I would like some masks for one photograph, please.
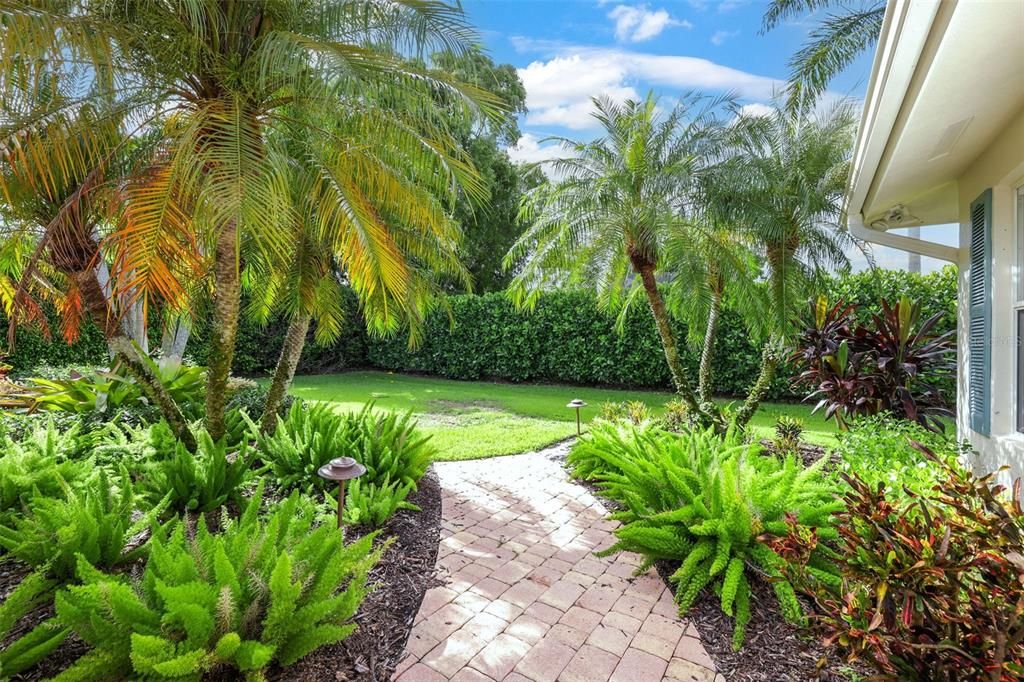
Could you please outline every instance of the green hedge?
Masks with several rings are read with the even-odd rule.
[[[670,387],[669,376],[649,310],[643,304],[632,307],[621,334],[616,331],[614,314],[600,309],[591,294],[579,291],[553,291],[542,296],[533,312],[516,311],[503,294],[450,296],[450,312],[440,308],[428,313],[423,344],[411,351],[403,334],[386,339],[368,338],[353,294],[348,292],[345,303],[347,324],[339,341],[324,349],[308,344],[299,367],[299,373],[319,373],[359,367],[423,373],[457,379],[489,379],[660,388]],[[956,268],[950,267],[925,276],[893,271],[868,272],[838,277],[827,284],[826,292],[833,301],[839,297],[858,305],[863,316],[877,309],[882,296],[895,301],[903,292],[924,302],[925,314],[943,313],[942,329],[956,328]],[[716,389],[723,395],[742,396],[757,375],[761,348],[752,343],[737,314],[725,310],[720,328],[714,369]],[[47,345],[32,332],[19,332],[17,351],[10,360],[19,369],[42,363],[54,364],[102,362],[106,357],[104,344],[95,329],[87,328],[80,343],[70,347],[60,342]],[[234,366],[235,374],[252,376],[270,373],[276,361],[287,324],[281,319],[261,327],[248,322],[241,324]],[[204,330],[198,327],[189,343],[188,356],[204,364],[208,351]],[[784,367],[771,389],[771,398],[803,398],[789,390],[790,369]],[[684,360],[695,373],[697,349],[685,348]],[[677,322],[677,333],[684,339],[685,327]]]

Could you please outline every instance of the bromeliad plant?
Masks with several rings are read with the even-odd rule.
[[[56,379],[34,378],[29,380],[31,384],[30,392],[34,409],[70,412],[78,414],[100,413],[109,414],[118,409],[131,408],[147,405],[149,400],[144,390],[133,378],[117,367],[107,370],[94,370],[80,374],[76,372],[69,379]],[[201,367],[185,365],[179,362],[158,362],[140,354],[149,371],[162,385],[167,394],[186,410],[186,416],[193,418],[199,417],[206,369]]]
[[[952,331],[941,334],[933,333],[942,315],[937,314],[925,320],[921,320],[921,304],[904,297],[893,306],[883,299],[881,314],[873,314],[871,326],[857,323],[853,316],[853,308],[840,302],[830,308],[823,296],[810,303],[810,317],[797,341],[792,360],[802,370],[793,383],[814,389],[808,398],[819,397],[815,410],[824,409],[825,418],[834,418],[844,429],[850,418],[887,412],[897,417],[917,422],[929,428],[941,430],[944,426],[941,420],[954,416],[943,398],[941,385],[955,374],[955,348]]]
[[[768,573],[785,618],[796,623],[804,622],[804,615],[791,584],[782,576],[783,559],[759,540],[788,532],[786,517],[794,518],[801,528],[814,529],[825,537],[835,536],[828,519],[838,508],[833,489],[820,472],[824,460],[806,469],[793,455],[782,459],[762,454],[758,445],[743,444],[733,436],[719,437],[708,431],[673,434],[653,429],[614,429],[598,428],[584,441],[583,458],[574,450],[568,461],[575,466],[585,465],[606,494],[623,506],[611,516],[624,524],[615,532],[619,542],[601,554],[629,551],[643,555],[645,560],[637,571],[643,571],[659,560],[682,562],[671,577],[681,615],[688,611],[704,588],[712,588],[719,597],[722,610],[735,618],[733,648],[740,649],[750,614],[749,571]],[[830,579],[826,562],[816,554],[811,563],[824,580]]]
[[[783,569],[788,579],[816,600],[820,616],[815,620],[827,643],[838,646],[848,660],[864,660],[873,666],[884,680],[933,680],[937,682],[976,680],[1007,682],[1024,677],[1024,513],[1021,508],[1019,480],[1011,494],[993,483],[993,475],[979,478],[935,456],[932,463],[945,471],[945,479],[925,495],[900,499],[889,494],[882,485],[868,485],[855,474],[844,475],[850,487],[835,518],[840,540],[829,554],[842,574],[842,582],[821,581],[815,572],[805,570],[807,558],[821,550],[819,535],[794,525],[786,537],[773,538],[768,545],[788,560]]]
[[[100,678],[127,677],[157,680],[199,679],[206,673],[257,680],[271,664],[289,665],[322,646],[342,641],[357,628],[351,621],[368,590],[367,575],[388,545],[373,550],[374,533],[346,546],[331,523],[313,528],[313,506],[301,504],[297,492],[287,499],[263,522],[259,516],[261,487],[237,521],[227,521],[222,533],[212,534],[201,517],[192,535],[182,522],[169,534],[157,528],[152,539],[150,553],[141,581],[131,581],[99,572],[82,558],[77,569],[82,585],[69,587],[55,597],[58,618],[93,648],[64,674],[70,679],[88,678],[101,670]]]

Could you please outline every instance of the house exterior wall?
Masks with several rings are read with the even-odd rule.
[[[1018,283],[1023,274],[1016,254],[1022,245],[1018,245],[1016,195],[1018,187],[1024,184],[1024,112],[1021,112],[957,180],[960,221],[960,257],[958,311],[958,400],[957,431],[960,439],[968,441],[977,454],[970,462],[978,472],[990,472],[1006,466],[1010,469],[1000,474],[1001,482],[1009,484],[1014,478],[1024,476],[1024,434],[1016,431],[1017,328],[1016,318]],[[992,188],[992,243],[991,396],[991,434],[986,437],[970,429],[967,381],[969,374],[967,347],[968,307],[967,286],[970,236],[969,205],[988,188]]]

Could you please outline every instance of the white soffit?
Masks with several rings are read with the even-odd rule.
[[[962,0],[955,5],[942,33],[942,10],[920,57],[898,120],[862,211],[868,223],[898,203],[909,206],[913,214],[926,224],[958,221],[957,196],[951,185],[1024,107],[1024,0],[980,1]]]

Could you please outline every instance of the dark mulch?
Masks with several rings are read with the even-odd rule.
[[[823,682],[844,682],[850,679],[851,667],[831,659],[823,668],[818,663],[826,658],[826,652],[820,641],[800,632],[797,627],[785,621],[779,611],[773,590],[767,582],[754,576],[751,580],[751,620],[748,624],[742,649],[736,653],[732,648],[733,619],[722,612],[718,597],[710,590],[704,590],[685,617],[696,626],[705,649],[714,661],[718,672],[731,682],[802,682],[808,680],[819,680]],[[668,562],[660,562],[656,568],[669,587],[674,588],[667,578],[679,567]]]
[[[12,681],[48,679],[56,675],[88,650],[87,645],[73,634],[55,651],[27,672],[11,677]],[[0,650],[41,623],[55,615],[52,598],[29,613],[16,624],[0,644]],[[24,578],[32,572],[30,567],[16,560],[9,558],[0,563],[0,603],[2,603]]]
[[[402,655],[425,591],[437,583],[434,568],[438,550],[441,520],[441,489],[436,475],[431,469],[420,481],[418,490],[408,500],[421,508],[422,512],[400,511],[388,523],[381,534],[381,539],[395,537],[394,543],[370,575],[370,582],[379,585],[363,602],[356,617],[357,631],[343,642],[319,649],[288,669],[271,676],[274,680],[353,680],[378,682],[389,679]]]

